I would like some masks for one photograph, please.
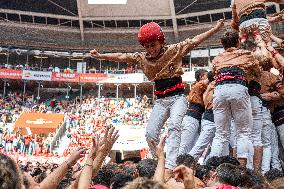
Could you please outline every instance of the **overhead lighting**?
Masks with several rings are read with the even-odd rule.
[[[34,56],[34,58],[43,59],[47,59],[49,57],[45,56]]]
[[[88,0],[88,4],[127,4],[127,0]]]

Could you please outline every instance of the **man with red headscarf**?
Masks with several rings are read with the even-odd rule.
[[[196,36],[192,39],[186,39],[183,41],[176,44],[166,45],[164,33],[159,25],[154,22],[147,23],[141,27],[138,33],[138,41],[144,48],[146,52],[136,53],[114,53],[100,54],[94,48],[91,52],[91,56],[100,59],[119,62],[126,62],[132,65],[139,65],[148,79],[155,82],[155,94],[157,98],[150,117],[146,131],[146,138],[152,154],[155,154],[152,141],[158,142],[161,130],[168,118],[169,118],[168,132],[168,143],[166,155],[166,168],[172,170],[176,165],[176,158],[179,150],[181,131],[181,123],[186,112],[187,106],[187,101],[184,95],[184,86],[181,75],[183,74],[182,65],[182,57],[188,54],[195,47],[218,31],[223,26],[224,21],[220,20],[213,28],[206,32]]]

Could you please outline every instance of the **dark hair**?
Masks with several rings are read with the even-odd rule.
[[[195,177],[200,178],[198,179],[203,180],[204,178],[208,178],[210,175],[210,167],[206,165],[197,165],[196,170]]]
[[[207,79],[208,77],[209,82],[211,82],[215,80],[214,77],[214,73],[211,71],[210,70],[207,74]]]
[[[111,188],[114,189],[120,189],[124,187],[124,185],[125,187],[127,183],[133,180],[133,177],[131,175],[125,174],[118,174],[114,176],[111,180]]]
[[[187,166],[187,167],[195,169],[196,167],[197,162],[196,161],[193,157],[194,156],[192,156],[188,154],[182,154],[178,156],[176,162],[177,165],[182,165],[180,164]]]
[[[22,179],[19,169],[16,163],[9,157],[3,154],[0,154],[0,183],[1,189],[21,189]]]
[[[32,177],[34,177],[42,174],[42,170],[39,168],[34,168],[34,169],[31,174]]]
[[[221,42],[223,46],[225,49],[233,47],[237,47],[239,42],[239,36],[238,32],[230,30],[228,30],[222,35],[221,40]]]
[[[153,177],[157,166],[157,161],[152,159],[143,159],[145,160],[141,160],[138,164],[137,166],[137,170],[138,172],[140,177],[144,177],[151,178]]]
[[[95,184],[99,184],[109,187],[111,183],[111,179],[113,178],[115,174],[120,168],[115,164],[109,164],[105,166],[100,169],[98,173],[93,179],[93,181]]]
[[[219,157],[220,163],[220,164],[225,163],[229,163],[233,165],[238,166],[240,165],[240,163],[237,158],[233,157],[228,155],[229,156],[223,156]]]
[[[123,164],[122,169],[125,174],[133,175],[131,176],[135,175],[136,171],[136,164],[126,164],[128,165],[124,165]]]
[[[270,182],[281,177],[284,177],[283,171],[281,171],[277,169],[270,169],[269,171],[264,174],[264,175],[269,182]]]
[[[62,180],[58,185],[56,189],[64,189],[68,188],[68,185],[69,187],[71,182],[70,181],[66,179],[67,180]]]
[[[240,182],[240,176],[239,172],[237,168],[237,166],[227,163],[222,163],[224,164],[219,165],[216,170],[217,174],[216,181],[224,184],[228,184],[234,186],[238,186]]]
[[[265,183],[265,178],[260,174],[258,174],[252,170],[248,169],[244,167],[240,167],[238,168],[240,177],[239,182],[239,187],[243,187],[255,189],[259,189],[268,188],[266,181]]]
[[[210,157],[206,162],[206,165],[210,167],[211,170],[215,170],[221,163],[220,158],[216,156],[212,156],[214,157]]]
[[[47,176],[47,173],[46,172],[42,172],[39,176],[39,183],[43,181]]]
[[[247,50],[252,51],[255,49],[256,45],[255,45],[253,37],[250,35],[246,41],[242,43],[241,43],[240,47],[243,49]]]
[[[199,70],[195,71],[195,78],[197,82],[200,81],[201,77],[208,72],[207,70],[203,69],[197,69]]]

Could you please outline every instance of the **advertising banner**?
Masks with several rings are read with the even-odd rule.
[[[79,77],[80,77],[79,81],[82,83],[93,83],[91,82],[95,83],[103,80],[106,80],[108,76],[106,75],[108,74],[98,73],[81,73]]]
[[[57,114],[37,113],[31,113],[25,112],[20,115],[20,116],[15,123],[15,128],[20,130],[23,134],[36,134],[45,133],[47,134],[51,132],[55,132],[58,127],[63,123],[64,119],[64,114]]]
[[[23,72],[22,79],[31,80],[49,81],[53,80],[52,79],[52,72],[37,71],[23,70]]]
[[[0,78],[15,79],[22,79],[22,75],[23,71],[21,70],[4,69],[0,69]]]
[[[142,73],[135,73],[131,74],[109,74],[107,79],[105,80],[100,81],[100,83],[143,83],[144,81],[144,77]]]
[[[52,75],[52,80],[55,81],[73,82],[79,82],[79,74],[77,73],[57,73],[53,72]]]

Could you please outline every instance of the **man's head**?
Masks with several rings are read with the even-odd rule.
[[[106,186],[108,186],[109,187],[111,183],[111,177],[112,179],[115,175],[116,174],[120,172],[120,168],[115,164],[109,164],[105,166],[100,169],[97,175],[93,178],[93,182],[96,184],[100,184]]]
[[[221,164],[220,158],[216,156],[214,156],[210,158],[206,161],[206,165],[210,167],[211,170],[215,171],[217,167]]]
[[[207,79],[207,75],[208,71],[204,69],[200,69],[196,71],[195,72],[195,78],[197,82],[203,80]]]
[[[219,165],[216,170],[217,175],[216,176],[216,181],[223,184],[226,184],[234,186],[238,186],[240,182],[240,177],[239,173],[238,169],[239,170],[237,166],[228,163],[224,163],[220,165]]]
[[[199,178],[201,181],[207,185],[207,184],[209,181],[214,172],[212,171],[211,170],[209,166],[205,165],[198,165],[196,169],[195,177]]]
[[[208,77],[209,82],[211,82],[215,80],[214,77],[214,73],[211,71],[210,70],[207,74],[207,79]]]
[[[228,155],[229,156],[222,156],[219,158],[220,160],[221,165],[223,163],[227,163],[237,166],[241,165],[240,164],[237,158],[233,157]]]
[[[238,32],[230,30],[228,30],[222,35],[221,40],[221,42],[224,48],[224,49],[233,48],[231,47],[239,48],[239,36]]]
[[[190,168],[195,170],[197,163],[193,157],[191,155],[187,154],[182,154],[178,156],[176,162],[177,166],[182,165],[184,165]]]
[[[138,39],[139,43],[143,46],[148,54],[153,58],[157,57],[165,43],[165,37],[163,32],[161,28],[158,24],[154,22],[151,22],[146,24],[141,27],[138,33]]]
[[[117,174],[111,179],[111,183],[110,188],[113,189],[120,189],[127,185],[127,183],[132,181],[133,179],[134,178],[130,175],[126,174]]]
[[[248,169],[244,167],[240,167],[238,168],[239,176],[239,185],[237,186],[247,188],[257,189],[270,188],[267,181],[263,175],[255,172],[255,171]]]
[[[151,178],[153,177],[157,166],[157,161],[152,159],[143,159],[145,160],[141,160],[138,164],[136,168],[137,168],[138,173],[140,177],[144,177]]]
[[[22,184],[22,176],[20,173],[20,171],[15,161],[14,161],[9,157],[3,154],[0,154],[0,188],[3,189],[8,189],[12,188],[16,189],[20,189]]]
[[[273,169],[269,170],[269,171],[264,174],[266,175],[264,175],[269,182],[271,182],[276,179],[283,177],[284,177],[284,175],[283,171],[277,170],[279,169]]]

